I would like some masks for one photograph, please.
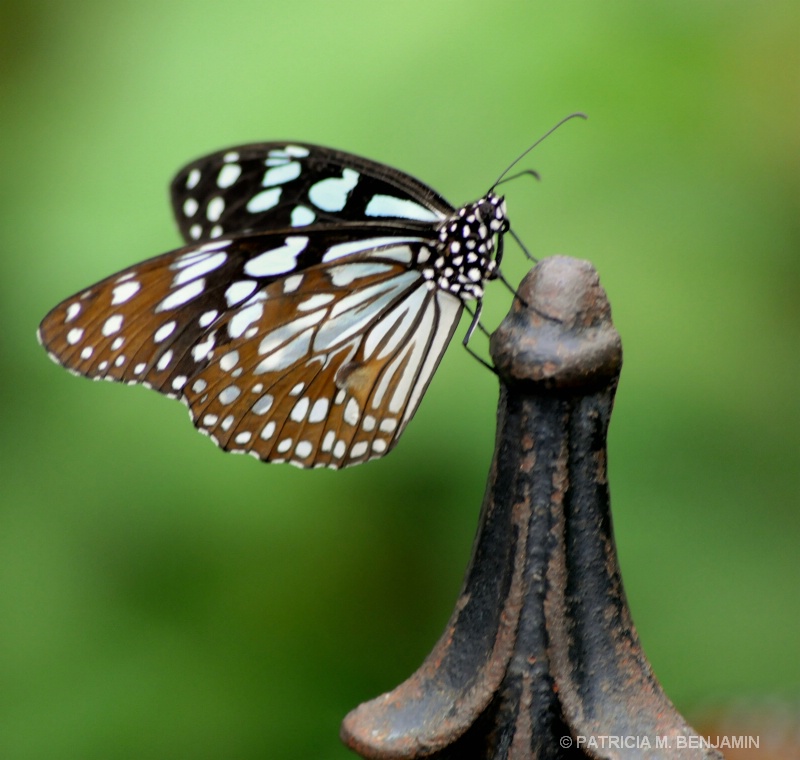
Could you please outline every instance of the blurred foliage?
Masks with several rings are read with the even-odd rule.
[[[796,696],[800,679],[798,370],[800,355],[800,4],[716,0],[527,2],[258,0],[129,2],[6,0],[0,5],[0,234],[1,490],[0,525],[0,758],[347,758],[337,739],[338,723],[350,707],[398,684],[423,660],[448,618],[466,564],[493,443],[496,382],[454,344],[398,450],[385,460],[342,472],[306,472],[223,455],[193,430],[182,407],[151,392],[74,379],[48,361],[33,337],[38,321],[57,301],[115,270],[178,245],[164,192],[173,170],[203,152],[250,140],[290,138],[338,146],[390,163],[424,179],[457,205],[481,195],[506,165],[559,118],[576,109],[591,116],[560,129],[524,160],[544,178],[504,185],[514,228],[537,256],[563,253],[593,260],[609,293],[627,356],[609,442],[615,525],[628,596],[645,647],[670,697],[688,714],[735,699]],[[497,285],[486,299],[488,325],[502,318],[511,298]],[[511,246],[503,266],[516,281],[528,266]]]

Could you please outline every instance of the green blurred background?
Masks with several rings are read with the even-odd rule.
[[[507,164],[558,119],[577,109],[591,116],[563,127],[525,159],[544,179],[505,186],[514,227],[537,256],[564,253],[593,261],[609,294],[626,352],[610,440],[610,468],[616,533],[627,592],[644,646],[669,695],[690,718],[742,701],[797,700],[800,689],[800,514],[798,369],[800,358],[800,4],[701,0],[536,2],[414,1],[41,2],[5,0],[0,6],[0,289],[0,405],[0,759],[347,758],[337,736],[340,719],[356,704],[393,687],[419,666],[448,619],[467,562],[493,443],[497,382],[454,342],[399,449],[384,460],[341,472],[304,471],[224,455],[193,430],[183,406],[147,391],[73,378],[50,362],[35,340],[36,324],[55,303],[107,274],[178,245],[167,202],[166,185],[178,166],[200,154],[240,142],[286,138],[330,144],[390,163],[425,180],[457,205],[480,196]],[[501,285],[487,297],[487,323],[495,325],[511,302]],[[503,269],[516,282],[528,267],[512,245]]]

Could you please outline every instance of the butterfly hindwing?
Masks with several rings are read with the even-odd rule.
[[[420,238],[389,236],[365,227],[359,235],[308,230],[306,236],[268,233],[216,241],[173,251],[112,276],[57,306],[42,322],[40,339],[56,361],[75,373],[98,379],[144,384],[170,396],[184,396],[198,428],[227,450],[246,451],[264,460],[287,460],[303,466],[345,466],[379,456],[391,448],[416,409],[462,312],[462,300],[433,287],[416,268],[430,253]]]
[[[170,185],[173,211],[181,233],[187,242],[198,242],[248,230],[286,229],[345,222],[400,223],[436,223],[453,213],[452,206],[425,184],[389,166],[337,150],[299,143],[272,142],[240,146],[215,153],[192,162],[178,172]]]

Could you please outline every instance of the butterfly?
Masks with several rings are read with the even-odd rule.
[[[381,457],[391,450],[412,418],[468,303],[480,307],[486,282],[498,278],[503,236],[509,229],[504,199],[492,191],[457,210],[423,182],[389,166],[339,150],[297,142],[269,142],[229,148],[200,158],[181,169],[171,183],[171,203],[185,246],[120,271],[58,304],[41,322],[38,338],[54,361],[78,376],[143,385],[185,402],[196,427],[224,450],[303,467],[341,468]]]

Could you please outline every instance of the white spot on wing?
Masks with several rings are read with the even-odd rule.
[[[244,334],[248,327],[259,320],[263,314],[263,304],[256,302],[241,308],[230,320],[228,324],[228,333],[231,338],[237,338]]]
[[[346,423],[350,425],[357,425],[360,415],[360,410],[357,402],[355,398],[350,398],[345,407],[343,418]]]
[[[239,177],[241,173],[241,167],[235,163],[228,163],[223,166],[218,175],[217,180],[217,186],[222,189],[227,188],[233,185]]]
[[[320,293],[314,295],[297,305],[297,311],[309,311],[317,309],[333,300],[334,296],[331,294]]]
[[[259,363],[254,370],[253,374],[260,374],[288,368],[306,356],[310,347],[313,329],[309,328],[284,346],[279,351],[275,351]]]
[[[307,458],[312,453],[313,449],[312,442],[304,440],[299,442],[298,443],[295,448],[295,454],[299,457],[303,459]]]
[[[365,252],[382,246],[389,247],[399,246],[413,242],[417,242],[421,240],[420,238],[376,237],[342,243],[331,246],[325,253],[321,259],[325,262],[348,256]],[[409,262],[411,257],[410,249],[406,249],[408,252]],[[377,254],[381,256],[382,252]]]
[[[288,236],[283,246],[262,253],[247,262],[244,267],[244,271],[250,276],[267,276],[285,273],[295,268],[297,264],[296,259],[308,244],[309,238],[304,236]]]
[[[212,222],[218,221],[225,209],[225,202],[223,198],[218,195],[210,200],[207,206],[206,213],[207,219]]]
[[[346,204],[350,191],[355,188],[360,177],[359,173],[352,169],[344,168],[341,178],[332,177],[319,181],[310,188],[308,195],[313,204],[324,211],[331,212],[341,211]]]
[[[293,157],[300,158],[307,157],[309,154],[309,150],[304,147],[295,145],[287,145],[284,149],[286,155]]]
[[[351,458],[358,458],[362,456],[367,452],[368,448],[368,443],[365,441],[360,441],[352,446],[350,454]]]
[[[250,280],[243,280],[232,283],[225,291],[225,297],[229,307],[233,306],[247,299],[253,293],[257,286],[257,282]]]
[[[222,370],[227,372],[234,368],[239,363],[239,354],[236,349],[225,354],[220,360],[220,366]]]
[[[216,318],[218,314],[217,310],[212,310],[202,314],[198,321],[199,325],[202,327],[206,327],[212,323]]]
[[[77,344],[81,339],[84,333],[84,328],[73,328],[68,332],[67,337],[67,343],[71,345]]]
[[[230,240],[218,240],[213,242],[207,243],[198,248],[195,253],[203,253],[218,250],[222,248],[226,247],[230,245],[232,241]]]
[[[205,287],[205,282],[204,277],[193,281],[173,292],[168,296],[156,307],[155,311],[158,312],[175,308],[188,302],[202,293]]]
[[[297,162],[291,162],[280,166],[269,168],[265,173],[262,182],[262,186],[269,187],[289,182],[300,176],[301,170],[301,165]]]
[[[205,360],[209,355],[215,344],[215,337],[213,333],[204,341],[196,344],[192,349],[192,355],[195,361],[198,362]]]
[[[247,211],[251,213],[259,213],[270,209],[276,206],[280,199],[282,188],[276,187],[261,192],[252,197],[246,205]]]
[[[392,266],[387,264],[363,263],[353,263],[351,264],[335,266],[328,269],[327,273],[333,285],[340,287],[351,285],[357,279],[384,273],[392,270]],[[412,273],[415,278],[419,275]]]
[[[391,217],[423,221],[437,221],[445,217],[441,214],[433,211],[413,201],[376,193],[370,200],[365,210],[366,216],[379,217]]]
[[[173,350],[168,350],[160,357],[156,366],[159,371],[163,371],[170,363],[173,357]]]
[[[242,392],[237,385],[230,385],[223,389],[218,396],[219,401],[223,404],[229,404],[236,400]]]
[[[262,340],[258,349],[258,354],[267,354],[272,352],[295,337],[303,331],[316,325],[324,318],[325,312],[321,310],[296,319],[268,333]]]
[[[296,291],[299,287],[302,282],[303,278],[303,274],[298,274],[287,277],[284,281],[283,290],[284,294],[290,293]]]
[[[175,277],[172,284],[176,287],[214,270],[223,265],[227,259],[227,254],[224,252],[209,254],[204,254],[196,260],[192,260],[190,264],[184,267]]]
[[[186,188],[191,190],[195,188],[199,182],[201,177],[201,171],[197,168],[193,168],[189,173],[187,177],[186,184]]]
[[[176,321],[173,320],[166,323],[157,330],[153,336],[154,342],[159,343],[161,342],[171,335],[175,329],[177,325]]]
[[[298,401],[293,408],[290,414],[290,419],[296,422],[302,422],[305,418],[310,406],[310,401],[308,397],[304,397]]]
[[[305,206],[296,206],[291,213],[291,226],[296,227],[305,226],[314,222],[316,218],[315,214],[312,210]]]
[[[413,260],[413,253],[411,248],[405,244],[401,246],[397,246],[379,251],[376,252],[376,256],[393,260],[406,264],[411,264]]]
[[[250,410],[257,415],[263,415],[267,413],[272,406],[275,398],[270,394],[266,394],[257,400]]]
[[[123,322],[123,316],[118,314],[110,317],[104,323],[102,330],[102,334],[105,336],[109,336],[119,331]]]

